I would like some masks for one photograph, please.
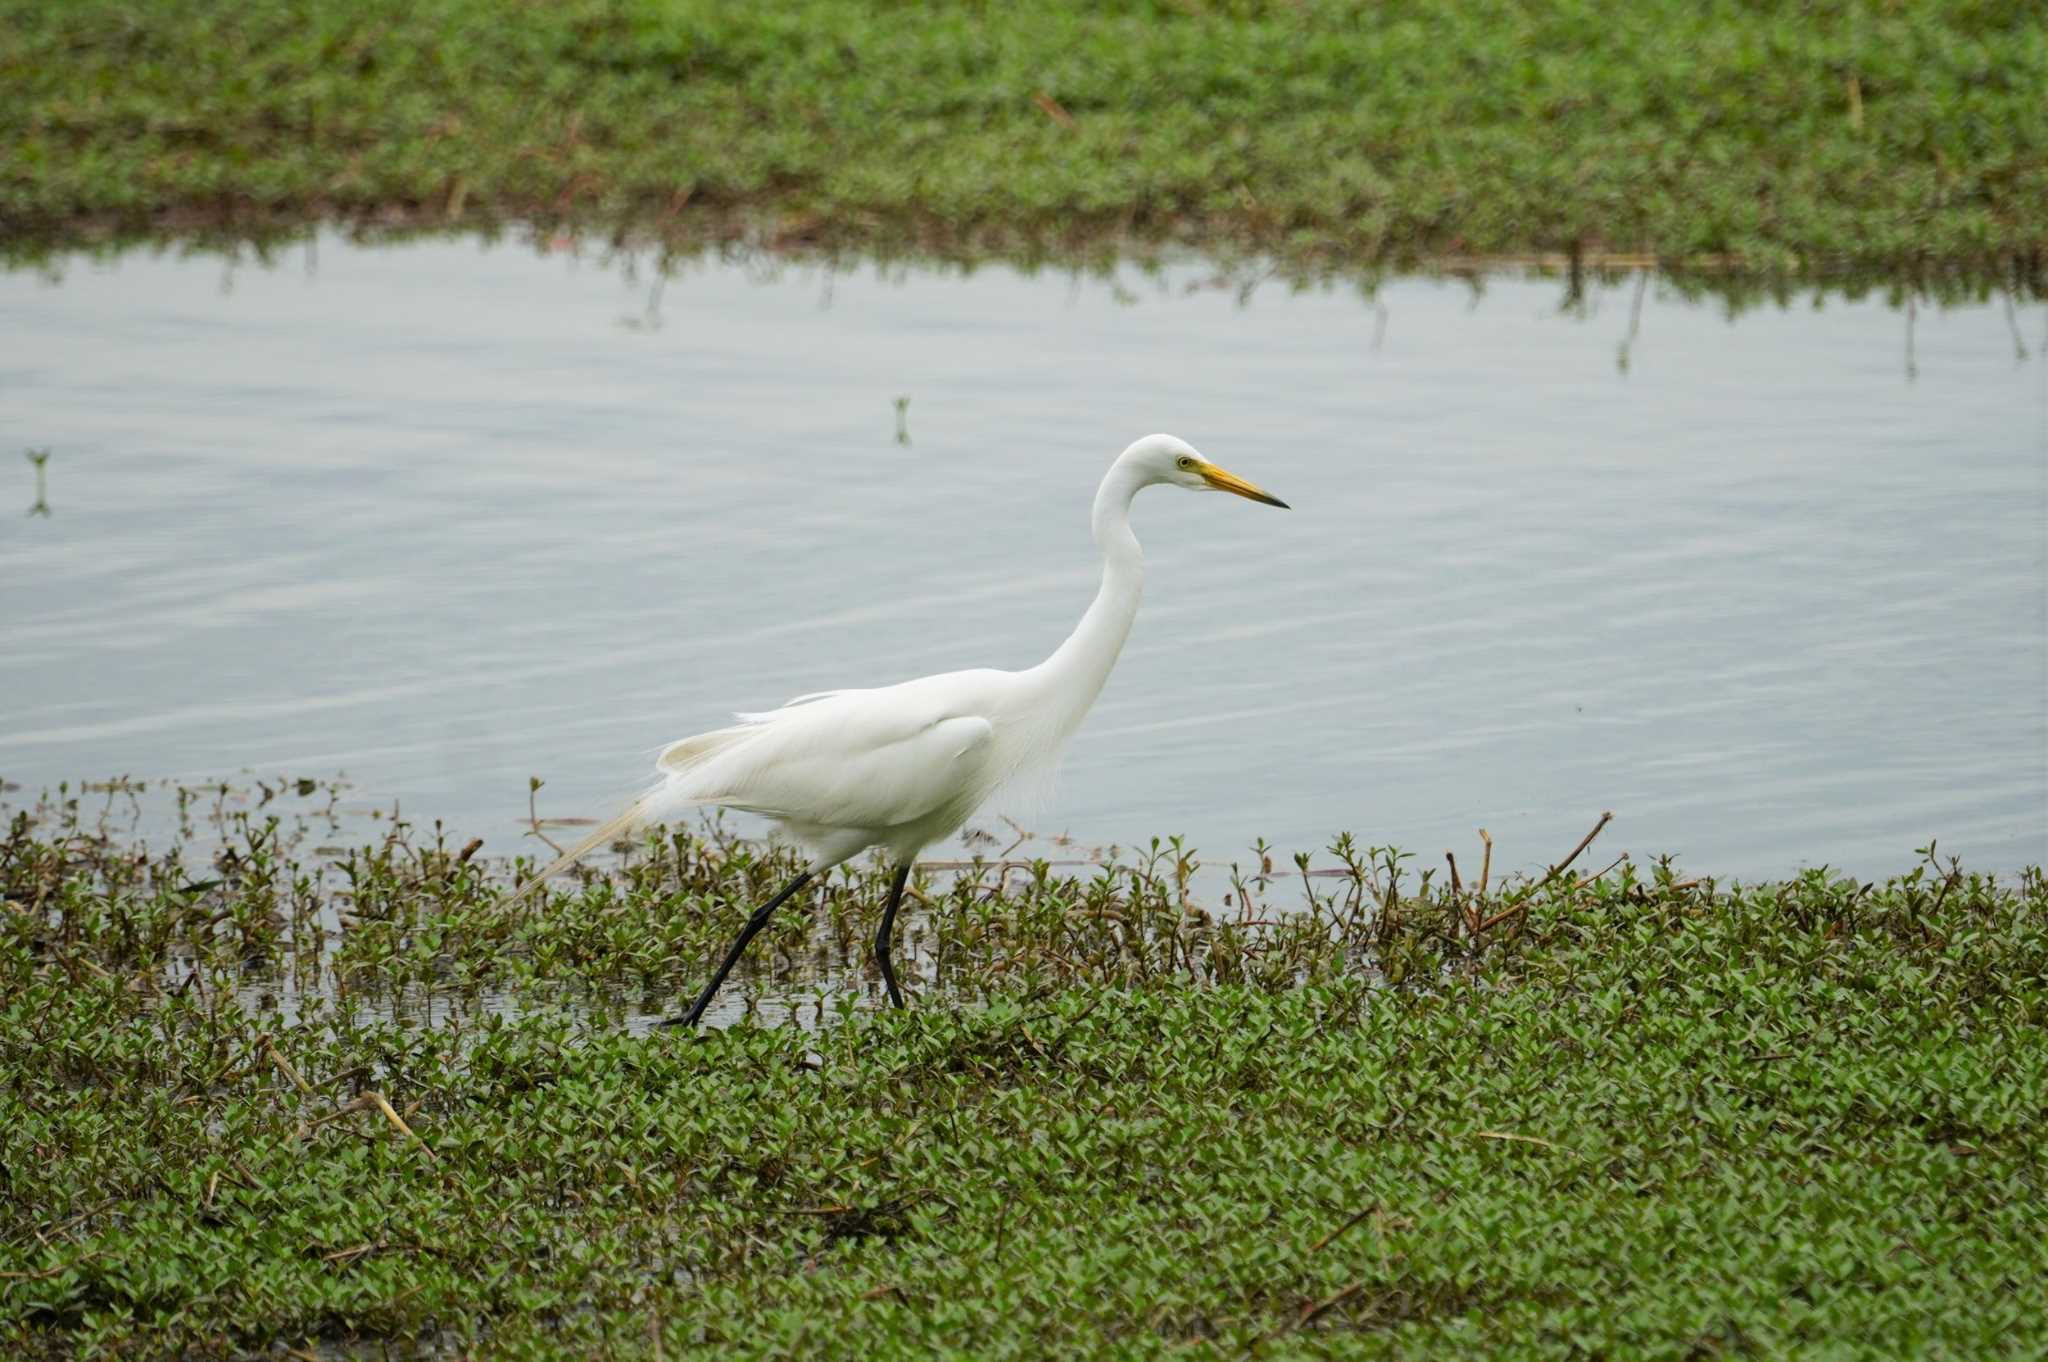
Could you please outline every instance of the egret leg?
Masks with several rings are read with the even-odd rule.
[[[665,1019],[663,1026],[696,1026],[712,999],[751,941],[767,924],[774,911],[812,879],[812,873],[807,870],[801,873],[751,916],[714,976],[705,987],[688,1013],[681,1017]]]
[[[899,1009],[904,1005],[890,957],[894,919],[903,894],[910,868],[907,862],[897,868],[877,933],[874,946],[875,956],[884,980],[891,1005]]]

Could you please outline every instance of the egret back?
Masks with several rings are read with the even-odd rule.
[[[841,859],[869,845],[914,848],[956,829],[1002,778],[997,728],[1016,678],[1010,673],[975,671],[928,677],[885,688],[840,691],[748,717],[737,729],[716,731],[676,746],[700,745],[648,796],[648,817],[661,818],[672,808],[711,804],[763,815],[781,821],[821,858]]]

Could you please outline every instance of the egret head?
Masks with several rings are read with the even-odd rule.
[[[1134,465],[1142,476],[1141,485],[1159,483],[1200,491],[1226,491],[1261,503],[1286,509],[1289,505],[1250,482],[1213,464],[1185,441],[1167,434],[1154,434],[1139,440],[1126,449],[1120,460]]]

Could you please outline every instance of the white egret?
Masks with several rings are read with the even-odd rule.
[[[520,888],[514,902],[594,848],[625,832],[694,807],[716,806],[766,815],[810,853],[803,871],[755,913],[688,1013],[668,1024],[695,1025],[747,946],[777,908],[816,876],[872,847],[885,848],[896,868],[875,941],[875,953],[892,1005],[903,1005],[890,957],[893,923],[910,868],[922,848],[953,833],[995,789],[1049,767],[1095,701],[1126,642],[1142,593],[1142,555],[1128,518],[1134,495],[1150,485],[1224,491],[1280,508],[1287,504],[1210,462],[1178,437],[1156,433],[1132,443],[1112,464],[1094,496],[1091,530],[1104,559],[1100,589],[1075,630],[1044,662],[1023,671],[980,669],[937,674],[882,688],[834,690],[801,696],[770,712],[740,714],[738,725],[690,736],[666,747],[657,759],[658,783],[620,816],[598,828]]]

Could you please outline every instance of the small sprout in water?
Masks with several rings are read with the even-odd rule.
[[[555,851],[558,856],[563,849],[543,832],[543,821],[538,817],[536,798],[538,791],[544,787],[544,780],[536,775],[529,777],[529,817],[530,835],[536,837]]]
[[[47,449],[25,451],[25,456],[33,467],[35,480],[35,498],[27,513],[28,515],[48,517],[52,512],[47,499],[47,484],[46,467],[51,451]]]

